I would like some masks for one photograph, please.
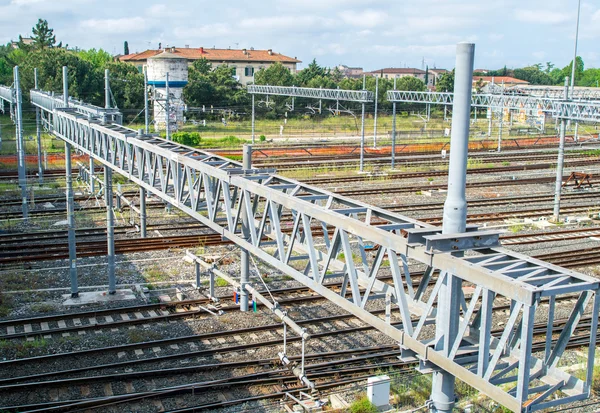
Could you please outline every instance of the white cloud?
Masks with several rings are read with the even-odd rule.
[[[533,57],[539,60],[541,60],[545,59],[546,55],[547,54],[543,51],[535,51],[537,52],[533,52],[532,55]]]
[[[179,27],[175,28],[174,32],[175,36],[181,39],[208,38],[212,38],[225,36],[229,35],[233,33],[232,27],[226,24],[216,23],[218,24],[211,24],[202,26],[198,26],[190,28]]]
[[[444,45],[409,45],[405,46],[387,45],[376,45],[372,47],[374,51],[380,54],[408,54],[420,56],[454,56],[456,52],[456,44],[446,44]]]
[[[349,10],[338,13],[340,17],[344,23],[352,26],[370,28],[374,28],[385,23],[388,17],[387,14],[381,11],[371,10],[367,10],[357,11]]]
[[[519,21],[527,23],[538,24],[556,24],[563,23],[574,19],[572,17],[569,13],[560,12],[556,12],[548,10],[538,9],[533,10],[525,9],[519,9],[515,11],[515,18]]]
[[[142,32],[148,30],[148,23],[143,17],[130,17],[128,18],[104,19],[91,19],[85,20],[80,23],[80,28],[98,33],[113,34],[118,34]]]
[[[489,39],[492,41],[500,41],[504,39],[505,35],[501,33],[492,33],[489,35]]]
[[[280,16],[274,16],[243,19],[240,23],[240,27],[243,29],[256,30],[266,30],[270,31],[285,30],[296,32],[301,31],[307,31],[330,27],[336,23],[329,18],[313,15],[301,15],[297,16],[291,15],[282,15]]]
[[[327,44],[326,46],[313,49],[313,53],[318,56],[322,56],[332,54],[338,56],[346,54],[347,50],[342,44],[336,43],[331,44]]]

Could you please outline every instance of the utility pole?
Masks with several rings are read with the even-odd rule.
[[[107,265],[109,284],[108,293],[112,295],[116,293],[115,266],[114,226],[113,205],[112,171],[106,164],[104,167],[104,193],[107,212],[106,220],[107,232]],[[110,98],[110,85],[109,70],[105,69],[105,109],[111,109]],[[106,121],[106,114],[103,119]]]
[[[22,105],[22,97],[19,72],[19,67],[15,66],[13,71],[14,73],[14,89],[16,104],[16,129],[15,127],[18,158],[18,179],[21,192],[21,198],[22,213],[24,221],[28,221],[27,185],[25,154],[25,145],[23,139]]]
[[[475,45],[471,43],[458,43],[457,48],[455,86],[453,108],[451,146],[448,182],[448,194],[444,205],[442,234],[460,233],[465,232],[467,211],[466,194],[466,184],[472,81]],[[448,272],[439,275],[446,277],[439,294],[436,327],[436,341],[435,350],[441,352],[444,356],[449,357],[459,327],[462,280]],[[431,411],[439,413],[451,413],[455,402],[455,378],[451,373],[438,369],[433,374],[431,401],[433,405]]]
[[[251,125],[252,134],[251,136],[252,144],[256,143],[255,142],[255,96],[256,95],[252,94],[252,106]]]
[[[65,162],[66,184],[67,212],[68,233],[69,255],[69,268],[71,284],[71,297],[75,298],[79,296],[78,288],[75,231],[74,202],[72,180],[71,155],[71,144],[65,141]],[[63,103],[65,108],[69,108],[68,91],[68,71],[66,66],[63,66]]]
[[[361,125],[361,130],[360,153],[360,163],[359,168],[361,173],[364,169],[364,154],[365,132],[365,103],[363,100],[362,104]],[[366,88],[366,75],[363,75],[363,92]]]
[[[391,158],[391,168],[394,169],[395,167],[395,156],[396,134],[396,107],[397,103],[394,101],[392,105],[392,131]],[[397,86],[397,77],[394,77],[394,91],[396,90]]]
[[[242,248],[241,251],[240,276],[240,311],[244,312],[248,311],[249,307],[248,291],[247,291],[246,286],[249,282],[249,263],[250,259],[248,251]],[[241,206],[242,210],[242,215],[241,219],[242,223],[242,232],[244,239],[248,240],[250,236],[249,227],[252,224],[249,219],[248,214],[250,211],[246,208],[251,202],[246,202]],[[243,145],[243,170],[248,172],[252,167],[252,145]],[[245,194],[243,201],[248,201]]]
[[[166,75],[166,82],[165,91],[166,95],[165,104],[165,109],[166,129],[166,140],[169,141],[171,140],[170,131],[170,101],[169,80],[169,72],[167,72]]]
[[[373,148],[377,148],[377,122],[378,102],[378,81],[379,77],[376,76],[375,79],[376,83],[375,88],[375,99],[374,120],[374,137]]]
[[[566,129],[566,120],[563,118],[560,119],[560,131],[557,166],[555,189],[555,195],[553,215],[553,220],[558,223],[560,219],[560,206],[563,175],[564,163],[564,152]],[[566,76],[564,86],[564,95],[565,101],[569,101],[568,93],[569,87],[569,78]]]
[[[38,169],[38,173],[39,185],[43,184],[43,172],[42,155],[41,134],[41,130],[40,109],[36,105],[36,129],[37,151]],[[38,72],[37,68],[34,68],[34,87],[37,91],[39,89],[38,80]]]
[[[145,134],[149,134],[149,114],[148,93],[148,81],[147,68],[145,65],[144,70],[144,98],[145,126]]]
[[[580,19],[581,0],[578,0],[578,7],[576,29],[575,41],[574,52],[574,57],[572,66],[571,79],[571,89],[570,93],[571,99],[574,97],[574,93],[575,81],[577,57],[578,42],[578,38]],[[574,139],[576,143],[578,140],[578,122],[575,122]]]

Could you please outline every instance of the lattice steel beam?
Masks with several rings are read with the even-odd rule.
[[[56,109],[64,108],[64,104],[62,95],[55,95],[53,93],[37,90],[30,90],[30,99],[33,105],[48,112],[52,112]],[[85,116],[96,117],[109,116],[114,119],[122,116],[121,112],[116,108],[103,108],[85,103],[69,97],[69,107],[73,109],[78,113]]]
[[[9,103],[12,104],[16,104],[16,98],[14,89],[9,87],[0,85],[0,99],[4,100]]]
[[[373,102],[374,96],[372,92],[364,90],[349,90],[333,89],[309,88],[290,86],[249,85],[248,84],[247,91],[250,94],[256,94],[282,96],[319,99],[329,100],[350,101],[365,103]]]
[[[261,170],[244,171],[241,164],[213,154],[148,135],[140,135],[130,129],[77,113],[75,109],[64,110],[55,108],[52,113],[54,134],[149,191],[172,204],[271,266],[288,275],[400,343],[404,359],[420,361],[423,370],[437,365],[515,412],[531,411],[586,398],[590,391],[591,376],[582,381],[557,369],[570,330],[577,327],[584,310],[598,311],[599,280],[498,247],[498,234],[471,228],[467,234],[442,234],[442,230],[404,216]],[[438,292],[448,273],[459,277],[466,288],[457,292],[462,303],[463,317],[449,357],[436,350],[431,331],[435,324]],[[577,302],[564,304],[573,308],[558,340],[547,344],[547,357],[531,358],[532,333],[531,324],[544,296],[555,300],[565,295],[575,295]],[[401,328],[371,313],[369,303],[387,297],[394,303],[393,310],[402,321]],[[511,310],[500,336],[492,336],[492,306],[509,303]],[[590,335],[588,365],[593,366],[597,318],[593,318],[589,330]],[[408,270],[409,259],[427,265],[425,275],[418,278]],[[341,292],[328,288],[323,282],[335,276],[344,280]],[[242,213],[250,224],[246,237],[242,231]],[[553,337],[553,320],[546,325],[548,337]],[[390,273],[393,281],[386,283],[377,278]],[[464,258],[452,255],[458,251],[469,251]],[[367,252],[367,244],[375,251],[373,255]],[[512,383],[514,390],[505,388],[506,383]]]
[[[477,107],[485,107],[502,108],[516,110],[541,111],[550,113],[552,116],[569,120],[580,121],[598,122],[600,119],[600,102],[590,101],[583,101],[571,102],[547,97],[533,96],[490,94],[472,94],[472,106]],[[394,91],[387,91],[387,97],[390,102],[396,102],[434,104],[452,105],[453,101],[453,94],[445,92],[428,92]]]

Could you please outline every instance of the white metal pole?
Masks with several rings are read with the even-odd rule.
[[[376,76],[375,79],[376,84],[375,87],[375,98],[374,119],[374,135],[373,148],[377,148],[377,131],[378,101],[378,83],[379,77]]]
[[[560,129],[559,142],[557,166],[555,188],[555,196],[553,214],[553,220],[557,223],[560,219],[560,208],[562,184],[564,164],[564,152],[566,129],[566,120],[563,118],[560,119]],[[569,79],[567,76],[565,79],[564,89],[565,101],[568,101],[568,83]]]
[[[25,151],[25,144],[23,138],[22,104],[22,98],[20,82],[19,67],[15,65],[14,70],[14,88],[16,104],[16,137],[18,161],[18,179],[21,192],[21,201],[23,220],[28,221],[27,185]]]
[[[448,182],[448,194],[444,205],[443,220],[443,234],[465,232],[466,226],[467,207],[466,198],[466,183],[472,83],[475,44],[470,43],[459,43],[457,47],[456,66],[451,139],[451,146]],[[448,356],[457,333],[459,321],[460,309],[461,279],[448,272],[438,297],[438,312],[436,326],[436,350]],[[431,398],[433,405],[433,411],[441,413],[451,413],[455,402],[454,388],[455,384],[455,377],[450,373],[442,370],[438,370],[433,373],[432,391]]]
[[[38,174],[39,184],[43,184],[43,171],[42,156],[41,133],[41,128],[40,109],[36,105],[36,132],[37,148],[38,170]],[[39,89],[38,78],[38,72],[37,68],[34,68],[34,87],[37,91]]]

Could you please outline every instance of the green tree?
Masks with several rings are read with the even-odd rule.
[[[47,20],[39,19],[35,26],[32,29],[32,38],[33,42],[31,47],[36,50],[42,50],[47,48],[60,47],[62,46],[62,43],[56,45],[56,37],[54,34],[54,30],[49,27]],[[22,37],[19,36],[20,48],[23,43]]]
[[[453,70],[443,74],[438,81],[436,85],[436,91],[441,92],[453,92],[454,90],[454,84],[455,74],[454,70]]]
[[[424,82],[424,83],[426,87],[429,83],[429,71],[428,66],[427,64],[425,73]]]
[[[99,70],[106,67],[106,65],[113,60],[113,57],[107,52],[102,49],[97,50],[93,48],[88,50],[83,50],[77,53],[80,58],[92,64],[93,68]]]
[[[143,73],[140,73],[135,66],[123,62],[116,61],[112,62],[107,62],[104,67],[100,69],[96,76],[99,77],[103,76],[102,69],[108,69],[110,74],[110,87],[114,100],[119,108],[126,114],[130,111],[132,115],[138,113],[140,108],[144,107],[143,95],[144,97],[144,78]]]
[[[130,54],[129,49],[128,41],[124,41],[124,55],[128,55]]]
[[[308,65],[308,67],[298,72],[295,77],[295,84],[298,86],[308,87],[312,80],[316,78],[320,78],[322,79],[330,76],[329,70],[325,68],[320,66],[316,61],[316,59],[312,59],[314,60]]]
[[[584,70],[584,63],[583,59],[578,55],[576,59],[575,74],[575,85],[582,79]],[[561,75],[562,79],[559,80],[564,83],[564,78],[568,76],[570,78],[572,74],[573,61],[572,61],[561,70]]]
[[[425,91],[426,89],[425,83],[421,80],[415,77],[411,76],[405,76],[398,79],[397,84],[397,89],[404,91]]]
[[[513,70],[513,75],[515,78],[527,81],[532,84],[537,85],[553,85],[553,80],[550,75],[541,70],[541,64],[540,64]]]
[[[254,76],[255,84],[264,85],[289,86],[294,85],[294,77],[291,73],[289,69],[285,67],[279,62],[278,62],[266,68],[260,69]]]
[[[22,64],[22,81],[24,94],[33,87],[33,76],[34,68],[38,68],[39,82],[40,89],[62,93],[62,66],[68,66],[69,82],[69,95],[95,105],[103,105],[103,84],[102,75],[93,67],[91,63],[80,58],[76,54],[60,48],[48,48],[28,52]]]

